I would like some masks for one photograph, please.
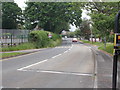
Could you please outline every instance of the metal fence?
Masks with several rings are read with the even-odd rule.
[[[22,30],[10,29],[12,30],[8,29],[0,29],[0,31],[3,33],[0,33],[0,43],[2,47],[6,46],[10,46],[17,45],[23,43],[28,42],[28,35],[30,32],[30,30]]]

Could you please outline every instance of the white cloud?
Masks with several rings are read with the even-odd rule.
[[[82,19],[86,18],[87,19],[91,19],[91,17],[87,15],[87,14],[90,12],[86,10],[82,10],[82,18],[81,16]]]
[[[26,6],[25,2],[28,0],[14,0],[15,2],[16,3],[17,3],[19,7],[23,10],[24,10]]]
[[[69,30],[73,32],[77,29],[75,25],[74,26],[70,24],[70,29]]]

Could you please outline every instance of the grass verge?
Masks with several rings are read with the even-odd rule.
[[[4,47],[2,48],[2,52],[11,51],[25,50],[30,49],[39,49],[36,47],[36,43],[24,43],[16,46],[8,47]],[[58,40],[53,41],[55,40],[50,40],[49,44],[47,45],[49,46],[43,47],[42,48],[50,47],[54,47],[60,45],[62,41],[60,40],[62,39],[56,39]]]
[[[81,40],[83,43],[87,43],[95,45],[99,46],[98,47],[98,49],[105,51],[108,53],[113,54],[113,43],[108,43],[106,44],[106,48],[104,47],[104,43],[100,42],[94,42],[92,43],[91,41]]]
[[[2,53],[2,58],[6,58],[16,56],[26,54],[22,52],[14,52],[12,53]]]
[[[8,51],[15,51],[22,50],[31,49],[35,49],[36,48],[34,43],[24,43],[16,46],[8,47],[3,47],[2,50],[3,52]]]

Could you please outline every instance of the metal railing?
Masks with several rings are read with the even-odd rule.
[[[3,33],[0,33],[0,43],[2,47],[6,46],[10,46],[17,45],[23,43],[28,42],[28,35],[30,32],[30,30],[25,30],[11,29],[0,29],[0,31]]]

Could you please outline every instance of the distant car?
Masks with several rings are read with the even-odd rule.
[[[78,42],[78,39],[77,38],[73,38],[72,41],[73,42]]]
[[[64,37],[67,38],[67,36]]]

